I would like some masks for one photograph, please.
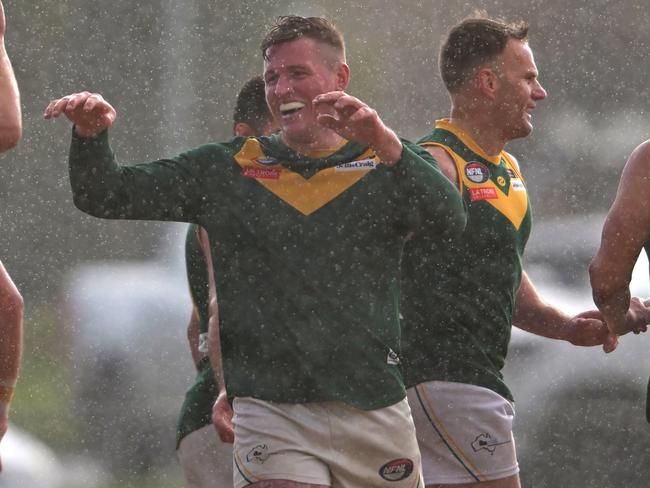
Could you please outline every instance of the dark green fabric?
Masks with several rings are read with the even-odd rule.
[[[198,239],[197,232],[198,227],[192,223],[188,228],[185,247],[185,256],[187,276],[190,293],[193,303],[197,309],[199,317],[199,333],[207,333],[209,313],[208,308],[208,277],[205,259]]]
[[[511,332],[511,322],[515,298],[522,276],[522,254],[531,229],[532,220],[530,202],[524,219],[518,230],[506,217],[486,201],[471,201],[469,191],[465,186],[463,196],[468,215],[467,226],[461,237],[449,246],[443,247],[416,236],[406,244],[403,265],[404,278],[402,283],[403,345],[403,367],[406,385],[410,387],[426,381],[448,381],[472,384],[488,388],[511,400],[512,394],[503,381],[501,370],[504,364]],[[505,178],[507,191],[510,185],[510,179],[503,158],[498,166],[476,154],[451,132],[437,128],[418,142],[437,142],[451,149],[467,162],[479,161],[488,167],[493,182],[500,176]]]
[[[218,392],[213,372],[208,360],[206,356],[199,364],[199,370],[192,386],[186,393],[184,402],[181,409],[177,426],[177,446],[186,435],[211,423],[211,411]],[[198,311],[199,319],[199,333],[206,334],[208,330],[208,278],[206,264],[197,234],[198,227],[192,223],[188,228],[186,238],[185,253],[187,277],[192,300]]]
[[[82,210],[97,217],[110,218],[188,221],[202,225],[209,234],[219,300],[221,341],[225,377],[229,396],[251,396],[268,401],[296,403],[337,400],[365,409],[381,408],[403,399],[405,392],[400,370],[387,356],[400,351],[399,303],[399,265],[405,236],[410,230],[443,239],[462,230],[466,219],[459,194],[437,168],[434,160],[423,150],[405,141],[401,159],[392,167],[381,164],[324,206],[307,216],[293,208],[253,178],[246,177],[234,158],[247,140],[239,137],[227,143],[203,145],[176,157],[135,166],[119,166],[115,161],[105,132],[90,140],[73,136],[69,163],[74,202]],[[311,159],[293,152],[276,136],[257,138],[266,158],[274,158],[276,163],[310,179],[321,170],[357,160],[368,148],[351,142],[326,159]]]

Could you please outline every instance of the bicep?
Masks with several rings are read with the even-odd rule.
[[[441,172],[459,189],[460,185],[458,173],[454,160],[442,147],[433,145],[423,146],[425,150],[431,154],[437,162]]]

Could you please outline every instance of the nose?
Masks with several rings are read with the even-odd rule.
[[[276,95],[279,96],[285,95],[293,91],[293,87],[290,78],[286,76],[280,75],[275,84],[274,90]]]
[[[545,99],[547,97],[547,93],[540,83],[536,79],[536,82],[532,92],[532,98],[536,101]]]

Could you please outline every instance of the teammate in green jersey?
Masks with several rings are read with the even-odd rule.
[[[632,152],[624,168],[615,200],[607,215],[603,229],[600,247],[590,266],[590,277],[594,301],[602,313],[606,322],[612,333],[622,335],[632,331],[636,333],[645,332],[650,321],[650,301],[643,302],[637,297],[631,297],[629,287],[633,269],[643,247],[650,257],[650,189],[648,183],[650,176],[650,141],[645,141]],[[650,381],[647,389],[646,418],[650,423]]]
[[[446,248],[437,247],[416,236],[407,243],[404,260],[403,301],[404,372],[417,431],[426,486],[509,488],[520,486],[512,429],[513,416],[512,397],[501,376],[512,324],[536,334],[585,346],[607,343],[608,350],[615,346],[596,310],[572,318],[544,302],[521,267],[522,253],[531,228],[531,212],[525,183],[516,159],[503,149],[510,140],[528,136],[532,130],[531,112],[545,96],[527,39],[527,27],[524,23],[510,24],[476,15],[451,28],[440,52],[440,71],[451,98],[451,118],[437,121],[434,130],[420,141],[462,193],[468,213],[468,224],[461,238]]]
[[[201,225],[208,233],[219,307],[218,333],[211,323],[209,352],[221,392],[233,400],[235,486],[277,487],[345,486],[356,487],[416,487],[421,479],[420,456],[400,370],[399,271],[404,238],[411,232],[445,240],[461,232],[466,220],[460,196],[426,151],[398,138],[371,107],[344,92],[350,79],[342,36],[334,26],[322,18],[281,17],[262,43],[266,100],[282,132],[271,137],[237,138],[225,143],[208,144],[171,158],[135,166],[118,166],[108,143],[107,129],[115,122],[116,112],[100,95],[83,92],[52,101],[45,110],[46,119],[65,114],[74,124],[69,163],[74,202],[82,210],[98,217],[189,221]]]
[[[220,441],[212,424],[212,408],[217,396],[217,388],[208,356],[208,276],[205,261],[199,240],[199,226],[191,223],[187,232],[185,252],[187,273],[193,308],[188,328],[188,338],[193,360],[196,365],[197,373],[194,383],[186,395],[178,422],[177,437],[177,452],[189,488],[208,488],[216,486],[229,486],[232,481],[232,447]],[[233,118],[233,131],[235,136],[246,137],[260,135],[269,135],[278,129],[272,118],[265,100],[264,82],[261,76],[256,76],[245,83],[238,95]]]
[[[4,266],[0,260],[0,441],[8,429],[8,420],[9,408],[17,378],[22,354],[22,331],[23,303],[21,295],[12,281]],[[22,135],[22,123],[19,92],[11,63],[5,48],[6,21],[2,3],[0,0],[0,152],[6,151],[17,145]],[[2,466],[0,461],[0,471]]]

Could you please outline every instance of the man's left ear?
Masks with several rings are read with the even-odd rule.
[[[337,85],[338,90],[342,91],[346,90],[349,84],[350,80],[350,69],[346,63],[341,62],[338,66],[337,71],[337,79],[338,87]]]

